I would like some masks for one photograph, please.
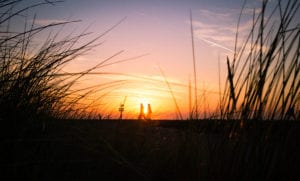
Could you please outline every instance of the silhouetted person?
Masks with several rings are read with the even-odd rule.
[[[145,119],[144,107],[142,103],[140,105],[140,111],[138,119],[140,120],[141,119]]]
[[[151,120],[152,110],[151,111],[151,106],[149,103],[148,105],[146,118],[149,120]]]

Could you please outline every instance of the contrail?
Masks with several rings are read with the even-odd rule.
[[[214,42],[198,36],[196,37],[199,38],[201,40],[206,41],[204,42],[208,43],[213,46],[216,46],[223,49],[228,51],[234,53],[234,51],[220,44]]]

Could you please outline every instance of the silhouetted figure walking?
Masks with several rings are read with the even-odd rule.
[[[147,120],[151,120],[152,110],[151,111],[151,106],[149,103],[148,105],[146,118]]]
[[[138,119],[140,120],[141,119],[145,119],[144,106],[141,102],[140,107],[140,111]]]

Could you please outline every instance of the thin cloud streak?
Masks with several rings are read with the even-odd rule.
[[[202,9],[198,11],[198,18],[192,22],[195,26],[195,30],[196,38],[203,41],[208,44],[222,49],[233,53],[236,32],[237,30],[236,24],[238,20],[237,18],[240,13],[240,9],[216,9],[212,10]],[[245,39],[251,29],[253,24],[251,15],[255,12],[259,11],[259,10],[248,7],[243,10],[242,20],[239,26],[239,39]]]
[[[67,23],[68,21],[60,19],[38,19],[33,22],[37,25],[44,26],[51,24],[58,23]]]
[[[228,51],[232,53],[234,53],[234,51],[222,45],[206,39],[204,38],[199,37],[201,36],[197,36],[197,38],[204,41],[212,46],[215,46],[223,49]]]

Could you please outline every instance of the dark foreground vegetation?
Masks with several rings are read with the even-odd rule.
[[[283,122],[273,121],[243,123],[242,127],[239,121],[202,120],[196,122],[180,121],[155,121],[149,122],[133,120],[126,120],[121,122],[117,120],[100,121],[94,120],[52,120],[26,128],[18,130],[18,134],[1,141],[1,159],[1,179],[6,178],[10,180],[53,180],[57,179],[68,180],[89,180],[93,179],[108,180],[225,180],[295,180],[299,179],[300,147],[300,123],[295,121]]]
[[[89,106],[78,107],[78,103],[90,93],[103,89],[103,87],[75,89],[76,82],[86,75],[101,67],[119,52],[84,72],[68,73],[62,71],[64,66],[97,45],[97,40],[116,26],[113,27],[96,38],[84,43],[78,43],[90,33],[83,32],[76,36],[69,35],[59,40],[59,33],[50,33],[44,42],[36,45],[34,41],[39,33],[46,33],[49,28],[60,28],[74,22],[53,23],[43,26],[35,24],[36,16],[31,18],[26,16],[33,8],[46,5],[53,5],[61,1],[44,1],[24,7],[18,6],[23,0],[5,0],[0,2],[0,122],[0,180],[117,180],[267,180],[299,180],[300,146],[299,101],[300,82],[299,77],[300,70],[299,61],[300,40],[299,21],[295,20],[300,4],[298,0],[278,1],[276,6],[268,10],[268,1],[263,0],[261,10],[257,13],[253,11],[253,26],[245,42],[240,45],[237,40],[233,60],[227,60],[228,75],[223,98],[220,104],[220,120],[198,120],[198,115],[191,114],[196,121],[154,121],[150,122],[131,120],[122,121],[114,120],[106,121],[79,119],[88,115]],[[19,18],[24,19],[24,29],[20,31],[11,29],[16,22],[20,22]],[[272,13],[277,11],[278,18]],[[197,106],[193,111],[197,113]]]

